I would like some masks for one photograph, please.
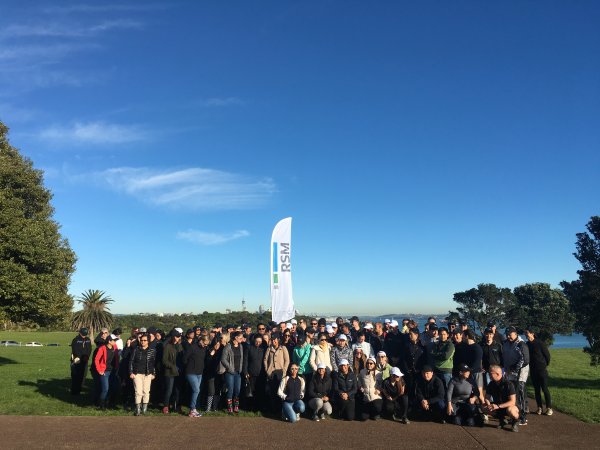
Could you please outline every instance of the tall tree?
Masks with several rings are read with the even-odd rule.
[[[0,121],[0,317],[4,317],[8,322],[36,324],[40,326],[59,326],[68,323],[74,300],[68,293],[71,276],[75,269],[76,256],[65,239],[60,235],[58,223],[53,218],[54,210],[50,203],[53,194],[43,186],[43,172],[33,168],[32,162],[20,154],[18,150],[10,145],[8,139],[8,128]]]
[[[592,216],[586,227],[588,232],[577,233],[576,251],[574,255],[581,264],[583,269],[578,270],[579,279],[571,282],[564,281],[560,284],[569,300],[576,319],[575,326],[577,331],[582,332],[590,345],[585,349],[591,356],[591,365],[600,365],[600,216]]]
[[[510,288],[500,288],[493,284],[480,284],[476,287],[463,292],[454,293],[453,300],[460,305],[457,310],[461,318],[467,321],[472,328],[478,328],[481,332],[486,327],[488,321],[493,321],[500,325],[504,325],[512,321],[511,314],[514,309],[514,297]]]
[[[561,290],[552,288],[546,283],[533,283],[515,287],[514,292],[516,301],[513,325],[521,329],[529,329],[535,332],[537,337],[550,346],[553,342],[553,334],[569,334],[573,333],[574,317],[570,309],[569,301]]]
[[[96,332],[104,327],[108,328],[112,325],[113,317],[107,305],[115,301],[102,291],[96,290],[86,290],[77,301],[82,305],[82,309],[73,314],[72,325],[72,329],[78,329],[84,327],[89,328],[90,336],[94,337]]]

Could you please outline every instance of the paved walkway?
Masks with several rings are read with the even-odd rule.
[[[519,433],[497,430],[495,421],[482,428],[467,428],[446,424],[416,422],[406,425],[385,420],[362,422],[346,422],[330,419],[318,423],[303,419],[295,424],[265,418],[205,417],[194,419],[181,416],[155,417],[56,417],[34,416],[0,416],[0,449],[74,448],[125,449],[184,449],[207,448],[295,448],[308,449],[362,448],[387,449],[405,448],[454,449],[543,449],[558,448],[571,450],[587,448],[600,448],[600,425],[586,424],[566,415],[556,413],[552,417],[529,415],[529,425],[521,428]]]

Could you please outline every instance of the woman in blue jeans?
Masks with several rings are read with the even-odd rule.
[[[110,377],[112,370],[116,371],[118,368],[119,359],[118,350],[116,347],[116,336],[110,335],[107,339],[105,346],[100,347],[94,358],[94,365],[99,377],[100,390],[99,405],[102,410],[106,409],[106,401],[108,396],[110,384]]]
[[[289,370],[290,374],[282,379],[278,391],[279,397],[283,400],[282,405],[282,414],[284,419],[292,423],[293,423],[300,419],[300,415],[305,412],[305,405],[303,401],[305,390],[305,383],[303,378],[298,376],[299,365],[295,363],[292,363]]]
[[[241,386],[241,376],[243,365],[244,352],[241,344],[243,340],[243,335],[240,331],[231,333],[230,338],[230,342],[224,347],[219,368],[219,372],[224,374],[225,380],[225,384],[227,388],[227,410],[229,414],[238,414],[239,410],[239,397]]]
[[[183,358],[183,363],[185,367],[185,376],[191,388],[189,417],[200,417],[203,415],[198,412],[196,407],[204,370],[206,365],[207,353],[208,345],[210,341],[208,336],[202,336],[197,343],[193,343],[186,348]]]

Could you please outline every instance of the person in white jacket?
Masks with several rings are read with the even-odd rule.
[[[329,373],[332,371],[331,356],[331,346],[328,340],[328,335],[325,333],[319,333],[318,344],[313,346],[311,351],[310,360],[310,364],[314,372],[316,372],[318,364],[320,363],[324,363]]]
[[[363,421],[369,418],[373,420],[378,420],[380,417],[383,405],[383,400],[381,394],[382,374],[376,370],[375,359],[370,356],[367,360],[367,367],[360,371],[358,378],[358,387],[363,396],[361,418]]]
[[[305,405],[303,401],[305,390],[305,383],[303,378],[298,376],[299,365],[295,363],[292,363],[289,370],[290,374],[283,378],[279,386],[278,393],[279,397],[283,400],[282,405],[282,415],[285,420],[293,423],[300,419],[300,415],[305,412]]]

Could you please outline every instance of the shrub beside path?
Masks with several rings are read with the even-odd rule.
[[[385,420],[362,422],[345,422],[337,420],[327,420],[316,423],[304,418],[295,424],[259,417],[205,417],[193,419],[186,417],[59,417],[37,416],[0,416],[1,447],[6,449],[79,448],[125,449],[222,448],[226,447],[249,448],[298,447],[303,448],[332,449],[344,442],[343,448],[397,448],[409,446],[415,448],[478,449],[507,449],[596,448],[600,439],[600,425],[585,423],[556,411],[552,417],[529,415],[529,424],[516,433],[496,429],[496,420],[482,428],[470,428],[413,421],[409,426]]]

